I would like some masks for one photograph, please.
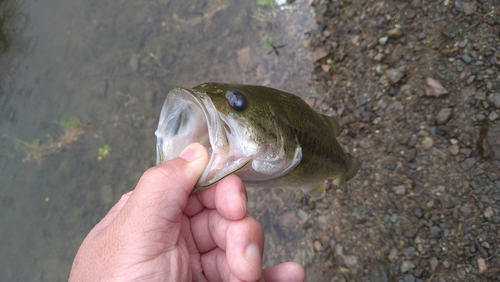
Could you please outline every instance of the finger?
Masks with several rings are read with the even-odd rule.
[[[213,209],[216,208],[221,214],[224,217],[231,220],[238,220],[244,217],[247,211],[247,199],[246,190],[243,183],[239,177],[235,175],[229,175],[213,186],[190,196],[184,212],[189,218],[201,212],[205,208]]]
[[[239,279],[247,281],[254,281],[260,279],[262,268],[262,258],[263,244],[264,240],[262,227],[255,219],[248,214],[243,219],[236,221],[228,220],[222,216],[215,210],[206,210],[191,219],[191,227],[193,238],[200,253],[205,253],[215,248],[219,248],[226,251],[227,261],[230,271]]]
[[[280,264],[264,269],[263,274],[264,281],[282,282],[303,282],[305,279],[305,271],[303,266],[297,263],[293,262],[288,262]]]
[[[174,236],[178,236],[179,228],[171,228],[172,224],[179,224],[182,218],[182,212],[186,204],[188,196],[208,163],[209,156],[206,150],[202,145],[196,143],[190,145],[181,153],[180,157],[171,160],[152,168],[145,172],[139,181],[134,191],[113,223],[123,232],[138,234],[146,234],[151,237],[165,236],[165,233]],[[128,234],[124,234],[126,238],[137,238]],[[145,241],[152,238],[141,238]],[[170,240],[172,244],[176,240]]]

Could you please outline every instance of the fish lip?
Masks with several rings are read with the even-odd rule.
[[[171,142],[164,142],[170,140],[177,132],[172,133],[169,127],[169,122],[180,119],[179,123],[183,123],[182,115],[187,114],[188,120],[194,113],[196,121],[203,122],[209,135],[207,140],[211,145],[216,139],[216,134],[221,128],[220,123],[215,105],[211,101],[206,94],[198,92],[192,89],[180,87],[173,87],[168,93],[162,108],[157,129],[154,134],[157,136],[157,164],[158,164],[176,157],[181,151],[175,149],[172,151],[172,146]],[[177,124],[178,129],[182,130],[182,124]],[[190,140],[189,144],[184,144],[183,148],[195,141]],[[208,151],[211,146],[206,146]],[[203,140],[195,140],[200,143]],[[203,129],[203,123],[200,127]]]
[[[184,148],[191,143],[196,142],[200,143],[205,146],[210,156],[209,162],[199,179],[197,183],[194,191],[199,191],[216,183],[226,176],[239,170],[249,162],[246,158],[235,161],[239,156],[231,155],[230,145],[225,127],[228,124],[222,120],[226,118],[219,112],[209,96],[205,93],[193,89],[178,87],[171,89],[168,93],[161,112],[158,128],[155,132],[157,139],[157,164],[177,157]],[[187,138],[177,138],[177,131],[168,125],[173,120],[178,130],[182,130],[186,129]],[[203,138],[199,140],[191,138],[190,133],[196,134],[204,130],[208,133],[208,138]],[[189,128],[189,124],[195,126],[195,129]],[[221,173],[222,169],[227,170],[227,173]],[[232,164],[225,165],[226,162],[232,162]]]

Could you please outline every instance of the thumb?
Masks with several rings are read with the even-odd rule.
[[[151,168],[143,174],[132,194],[117,217],[115,223],[120,226],[127,226],[132,230],[122,230],[125,232],[130,232],[155,236],[151,231],[160,232],[171,231],[171,224],[180,223],[182,218],[183,210],[186,205],[188,197],[197,181],[208,163],[209,157],[208,153],[204,146],[198,143],[193,143],[186,147],[182,153],[178,157]]]

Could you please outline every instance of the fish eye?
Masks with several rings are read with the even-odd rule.
[[[226,95],[225,95],[232,109],[236,111],[243,111],[246,109],[247,105],[247,99],[246,97],[241,91],[237,90],[230,90],[232,91],[227,91]]]

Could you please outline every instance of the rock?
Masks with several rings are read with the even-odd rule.
[[[404,273],[405,273],[414,268],[415,268],[415,264],[411,261],[410,260],[406,260],[404,261],[403,261],[400,267],[400,271]]]
[[[389,80],[389,81],[391,85],[396,83],[400,81],[403,77],[405,74],[406,69],[405,66],[401,66],[401,67],[394,69],[390,69],[386,70],[385,74]]]
[[[367,149],[373,147],[375,144],[374,140],[367,138],[365,138],[361,140],[359,144],[362,148]]]
[[[279,216],[279,221],[280,225],[286,228],[293,228],[298,225],[299,221],[299,219],[297,215],[295,210],[291,210],[284,213]]]
[[[495,111],[493,111],[488,115],[488,119],[491,121],[495,121],[499,116]]]
[[[496,92],[498,93],[493,94],[488,97],[489,101],[492,103],[495,108],[500,109],[500,92]]]
[[[378,40],[378,42],[380,45],[384,45],[386,44],[389,37],[387,36],[383,36],[382,38],[381,36]]]
[[[476,91],[474,95],[474,98],[478,100],[484,101],[486,98],[486,93],[483,91]]]
[[[422,144],[425,148],[429,149],[433,147],[434,146],[434,142],[432,138],[428,136],[423,139]]]
[[[466,53],[467,54],[462,55],[461,59],[467,64],[470,64],[472,61],[472,59],[470,55]]]
[[[321,68],[323,71],[323,72],[328,73],[331,68],[331,66],[327,64],[323,64],[322,63]]]
[[[494,211],[492,207],[490,206],[489,206],[485,209],[484,214],[484,216],[489,219],[490,218],[494,215]]]
[[[421,208],[420,207],[416,207],[414,210],[414,213],[416,217],[420,219],[421,218],[423,217],[423,213]]]
[[[452,144],[452,145],[448,147],[449,152],[453,155],[457,155],[459,152],[459,146],[455,144]]]
[[[431,226],[429,232],[429,237],[432,238],[440,238],[442,233],[442,231],[440,227],[433,225],[435,226]]]
[[[403,32],[401,28],[397,27],[395,27],[387,32],[389,38],[397,39],[403,36]]]
[[[463,13],[468,16],[469,15],[473,14],[476,11],[477,7],[477,2],[474,1],[470,2],[466,1],[462,1],[461,6]]]
[[[466,82],[464,82],[468,85],[471,85],[474,81],[475,79],[476,81],[476,76],[474,75],[472,75],[468,77]]]
[[[448,93],[448,90],[445,89],[440,83],[440,82],[432,78],[428,77],[426,79],[426,83],[424,86],[426,96],[430,96],[439,97],[443,95]]]
[[[476,160],[473,156],[472,158],[468,158],[464,160],[464,161],[459,164],[462,169],[462,170],[466,171],[470,170],[475,163],[476,163]]]
[[[472,211],[470,207],[468,206],[464,206],[460,207],[460,212],[466,217],[470,215]]]
[[[409,273],[407,273],[406,275],[405,273],[404,280],[402,281],[407,282],[415,282],[416,280],[415,281],[415,276]]]
[[[320,60],[329,55],[330,51],[330,49],[327,44],[326,46],[324,46],[315,50],[312,55],[313,57],[314,62],[316,62]]]
[[[400,195],[405,195],[406,193],[406,189],[404,185],[398,185],[400,186],[396,186],[392,188],[392,190],[395,194]]]
[[[407,247],[402,250],[402,253],[405,255],[406,259],[411,260],[413,257],[415,253],[415,248],[413,247]]]
[[[477,260],[478,268],[478,272],[479,274],[483,274],[487,269],[487,267],[486,262],[484,258],[478,258]]]
[[[453,109],[449,108],[442,108],[439,112],[436,117],[436,120],[438,124],[445,124],[450,118],[453,111]]]
[[[432,257],[429,261],[431,272],[435,272],[436,269],[439,263],[438,259],[436,257]]]
[[[313,244],[314,248],[316,251],[317,252],[321,251],[322,247],[322,245],[319,240],[314,240]]]
[[[455,25],[449,27],[447,27],[442,30],[441,33],[447,37],[451,39],[453,39],[457,34],[457,29]]]
[[[395,247],[393,247],[390,251],[388,257],[389,260],[394,263],[395,262],[398,260],[399,254],[398,249]]]

